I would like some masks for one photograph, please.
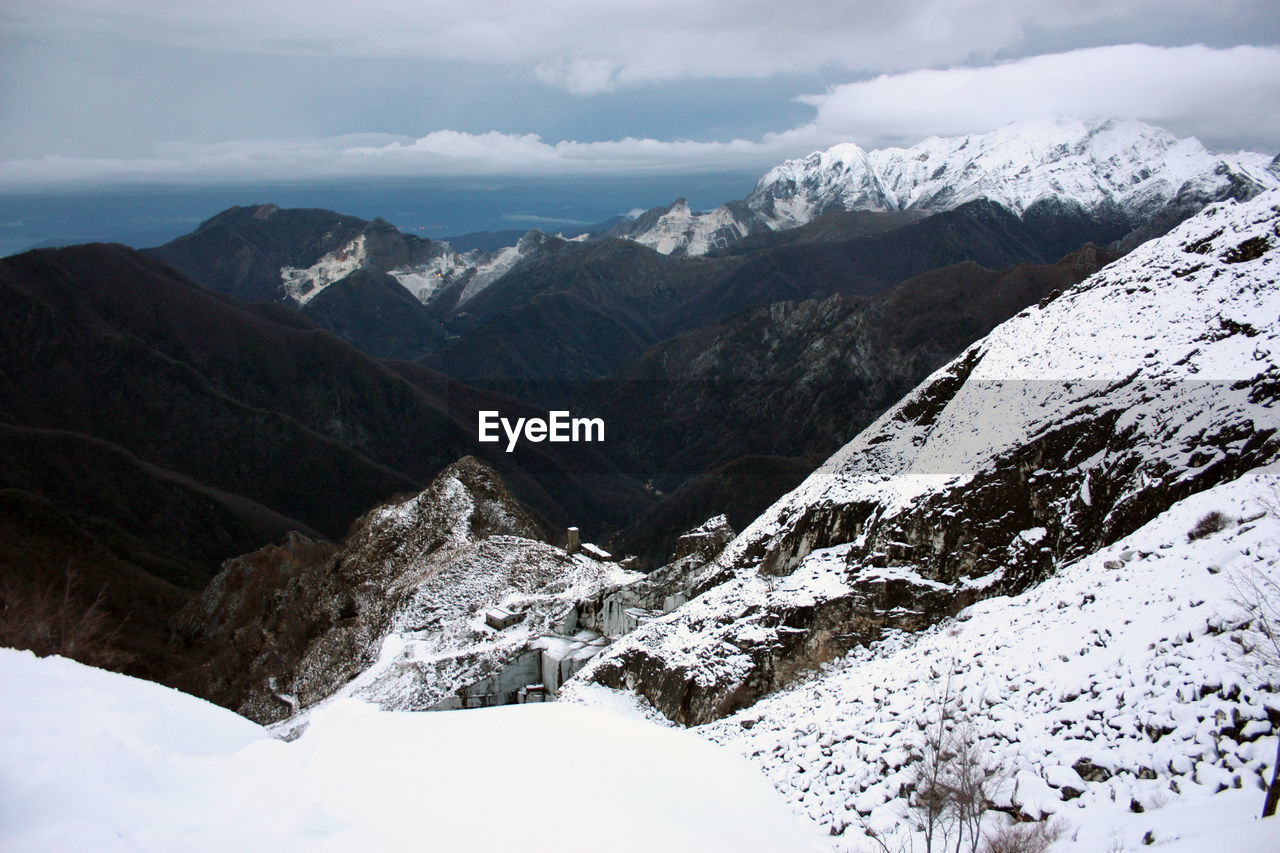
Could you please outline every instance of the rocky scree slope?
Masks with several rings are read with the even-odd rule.
[[[1280,518],[1275,511],[1280,472],[1274,465],[1185,498],[1142,527],[1016,596],[989,598],[922,632],[888,631],[881,639],[821,665],[790,686],[737,713],[694,730],[754,761],[798,812],[817,824],[839,851],[923,849],[918,793],[939,733],[950,755],[940,766],[946,779],[975,768],[991,804],[981,832],[1030,832],[1042,820],[1061,830],[1054,851],[1143,850],[1200,851],[1226,837],[1238,851],[1269,851],[1275,847],[1275,819],[1257,820],[1276,761],[1280,715],[1280,676],[1243,652],[1258,641],[1256,615],[1240,604],[1242,583],[1274,591],[1280,583]],[[618,703],[611,690],[574,682],[564,695],[574,701]],[[957,842],[957,826],[945,818],[938,833]]]
[[[1130,533],[1184,497],[1237,476],[1276,457],[1280,369],[1273,354],[1280,335],[1280,192],[1268,192],[1249,202],[1216,204],[1164,237],[1144,245],[1047,304],[1024,310],[940,370],[749,526],[708,569],[697,586],[700,596],[673,614],[639,630],[589,665],[585,676],[603,685],[636,691],[673,721],[694,725],[725,716],[792,682],[802,672],[895,630],[920,630],[983,598],[1020,592],[1052,575],[1056,569]]]

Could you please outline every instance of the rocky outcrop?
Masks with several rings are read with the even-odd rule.
[[[184,687],[262,723],[278,720],[329,695],[374,663],[381,643],[397,618],[412,618],[429,606],[415,597],[432,576],[450,572],[466,577],[465,569],[484,556],[495,537],[516,538],[526,548],[558,550],[537,541],[543,536],[539,526],[510,494],[496,473],[469,456],[444,469],[426,490],[407,501],[380,506],[358,521],[341,547],[317,542],[298,535],[226,563],[207,588],[180,612],[173,623],[176,634],[191,646],[215,650],[201,666],[187,674]],[[480,602],[463,601],[462,608],[479,607]],[[503,552],[518,552],[506,542]]]
[[[720,324],[676,337],[655,347],[615,377],[589,386],[591,402],[615,426],[610,443],[638,469],[658,473],[661,481],[714,467],[748,454],[827,457],[933,372],[1018,311],[1076,284],[1119,256],[1088,244],[1052,264],[1022,264],[995,271],[970,262],[949,265],[909,279],[872,298],[832,295],[825,298],[778,302],[745,311]],[[644,415],[655,410],[664,413],[662,419]]]
[[[1280,342],[1280,192],[1249,202],[1216,206],[1045,304],[1023,311],[920,386],[744,531],[704,573],[694,589],[702,594],[675,613],[642,628],[588,666],[587,677],[607,686],[637,691],[677,723],[701,724],[742,707],[823,662],[892,629],[917,630],[982,598],[1026,590],[1063,565],[1122,537],[1185,497],[1274,459],[1280,450],[1276,409],[1280,375],[1273,353]]]
[[[674,560],[640,579],[591,602],[581,602],[578,606],[578,622],[591,627],[610,638],[625,636],[641,625],[674,610],[689,600],[693,587],[694,578],[717,556],[735,535],[724,515],[718,515],[677,538]]]

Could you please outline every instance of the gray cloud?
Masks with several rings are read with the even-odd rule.
[[[838,86],[825,93],[801,98],[819,111],[811,127],[833,139],[853,139],[869,146],[917,139],[927,135],[948,135],[987,130],[1013,120],[1051,113],[1087,116],[1132,118],[1163,126],[1181,135],[1192,135],[1217,148],[1247,145],[1270,151],[1280,145],[1280,49],[1243,46],[1220,50],[1199,46],[1163,48],[1137,44],[1087,49],[1023,59],[985,67],[916,71]]]
[[[985,60],[1001,52],[1016,52],[1030,31],[1072,30],[1095,35],[1109,27],[1130,31],[1135,22],[1159,21],[1163,37],[1195,41],[1207,21],[1258,19],[1260,27],[1274,15],[1256,0],[1130,0],[1061,2],[1057,0],[904,0],[900,3],[754,0],[547,0],[498,0],[472,5],[449,0],[366,0],[360,4],[335,0],[200,0],[180,3],[149,0],[7,0],[0,18],[11,38],[69,37],[91,41],[152,42],[181,48],[276,55],[393,57],[520,66],[542,82],[582,94],[609,92],[619,87],[692,78],[760,77],[833,68],[863,73],[892,72]]]
[[[986,131],[1014,119],[1052,112],[1143,119],[1221,147],[1280,148],[1280,55],[1275,47],[1232,46],[1243,31],[1260,41],[1280,41],[1280,25],[1269,3],[1258,0],[1158,2],[1154,0],[971,0],[911,0],[900,4],[757,0],[494,1],[478,8],[453,2],[250,0],[6,0],[0,17],[0,190],[23,191],[106,183],[183,184],[412,176],[590,175],[760,171],[782,159],[851,139],[869,147],[914,141],[926,135]],[[750,101],[738,85],[737,104],[760,115],[734,128],[727,110],[702,118],[729,80],[759,81],[768,98]],[[1151,33],[1154,44],[1107,45],[1107,33]],[[1218,47],[1184,46],[1198,38]]]

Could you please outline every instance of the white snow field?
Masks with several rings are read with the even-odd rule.
[[[677,851],[814,850],[820,843],[748,762],[694,735],[600,711],[557,703],[438,713],[384,712],[352,699],[314,712],[307,731],[291,743],[228,711],[167,688],[71,662],[5,649],[0,658],[0,849],[28,851],[561,850]]]

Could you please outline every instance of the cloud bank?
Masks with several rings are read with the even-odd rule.
[[[573,176],[701,173],[766,169],[779,161],[848,140],[873,148],[889,143],[909,144],[925,136],[985,132],[1013,120],[1051,113],[1141,119],[1221,148],[1238,141],[1266,152],[1280,147],[1280,47],[1158,47],[1135,44],[1074,50],[989,64],[887,74],[800,98],[815,111],[811,121],[753,139],[698,141],[630,137],[604,141],[546,140],[535,134],[438,130],[419,136],[372,134],[159,145],[142,157],[41,156],[0,160],[0,190],[14,192],[108,184],[201,184],[443,176]],[[559,85],[587,90],[630,73],[627,65],[588,65],[540,70]]]
[[[1194,135],[1211,145],[1234,139],[1265,149],[1280,143],[1280,49],[1244,46],[1216,50],[1200,45],[1172,49],[1136,44],[1087,49],[1038,56],[990,66],[914,71],[836,87],[825,93],[800,99],[818,109],[812,127],[829,134],[873,143],[966,133],[1049,112],[1073,115],[1133,118],[1162,126],[1182,135]]]
[[[986,61],[1003,51],[1017,51],[1036,30],[1121,30],[1136,23],[1186,32],[1207,14],[1216,19],[1266,20],[1275,10],[1264,0],[1140,0],[972,0],[902,0],[894,5],[870,0],[834,3],[824,0],[616,0],[604,4],[596,0],[492,0],[478,5],[446,0],[271,0],[26,0],[7,0],[0,12],[0,22],[11,38],[78,37],[136,43],[144,41],[191,49],[280,55],[394,57],[523,66],[544,83],[584,95],[603,93],[623,87],[694,78],[755,78],[835,67],[861,73],[893,72]]]

